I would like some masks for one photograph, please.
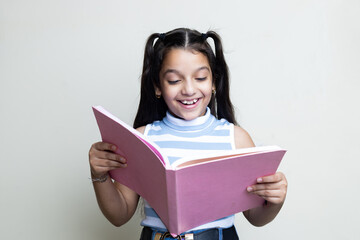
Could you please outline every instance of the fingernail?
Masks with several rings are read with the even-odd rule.
[[[262,178],[258,178],[257,181],[259,183],[263,182],[263,179]]]
[[[253,191],[253,188],[251,187],[247,187],[247,191],[249,192]]]
[[[110,148],[115,151],[116,150],[116,146],[114,145]]]

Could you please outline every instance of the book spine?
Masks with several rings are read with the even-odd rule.
[[[169,232],[174,235],[180,234],[179,230],[179,217],[180,209],[178,209],[179,204],[178,203],[179,198],[178,196],[179,192],[178,194],[177,178],[176,171],[172,170],[167,170],[166,173],[167,193],[168,214],[169,214],[168,218],[169,220],[167,226]]]

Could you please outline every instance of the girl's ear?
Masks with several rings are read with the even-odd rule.
[[[160,98],[161,94],[161,90],[157,87],[155,85],[154,89],[155,87],[155,94],[157,98]]]
[[[212,86],[212,94],[215,98],[216,92],[216,88],[214,83]]]

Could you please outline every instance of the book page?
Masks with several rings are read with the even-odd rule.
[[[200,164],[201,163],[208,162],[216,160],[228,158],[236,156],[247,155],[252,153],[242,153],[244,154],[239,154],[225,155],[213,157],[197,159],[193,160],[186,161],[177,165],[176,168],[177,169],[179,169],[187,166]]]
[[[155,144],[152,144],[147,141],[149,141],[148,139],[146,140],[139,136],[137,137],[152,150],[159,158],[162,162],[165,167],[168,166],[170,166],[170,163],[165,155],[163,158],[163,156],[160,152],[160,151]],[[145,137],[144,135],[143,137]]]
[[[224,151],[217,155],[212,154],[208,154],[201,156],[201,155],[194,157],[183,158],[179,159],[172,164],[172,169],[178,169],[190,166],[201,164],[207,162],[215,161],[233,157],[237,156],[248,155],[263,152],[270,151],[281,150],[281,148],[277,146],[264,146],[262,147],[255,147],[239,149]]]

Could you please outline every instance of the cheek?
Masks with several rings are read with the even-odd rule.
[[[176,97],[179,92],[179,89],[175,86],[166,86],[165,88],[164,86],[162,91],[164,96],[166,96],[168,98],[172,98]]]
[[[213,95],[212,94],[212,86],[206,85],[208,86],[204,86],[203,91],[204,95],[209,96]]]
[[[173,101],[176,97],[176,93],[175,92],[168,89],[164,89],[163,91],[163,95],[162,93],[164,99],[166,103]]]

